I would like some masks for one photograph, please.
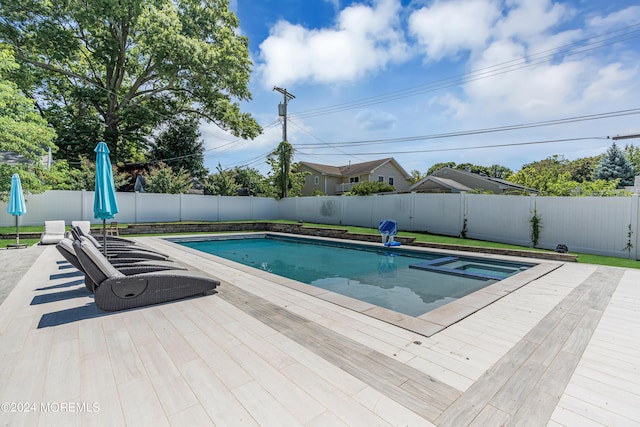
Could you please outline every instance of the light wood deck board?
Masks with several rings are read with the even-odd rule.
[[[232,286],[228,285],[225,294],[220,296],[243,310],[320,355],[324,358],[389,396],[393,392],[394,398],[414,410],[419,410],[430,418],[438,414],[452,402],[459,392],[451,387],[437,380],[353,341],[272,304],[267,301]],[[423,384],[424,388],[409,390],[401,387],[410,377]]]
[[[469,424],[488,404],[512,416],[507,424],[519,425],[533,416],[538,417],[536,421],[543,424],[549,421],[558,400],[558,390],[565,387],[584,351],[588,342],[586,339],[572,341],[572,353],[559,353],[579,324],[584,330],[590,325],[590,331],[580,331],[592,335],[601,313],[600,309],[606,306],[622,276],[623,269],[599,268],[573,291],[529,333],[525,337],[515,348],[505,355],[505,364],[496,367],[472,386],[436,420],[439,425],[455,426]],[[550,388],[555,390],[554,396],[541,391],[541,387],[549,388],[550,375],[558,373],[564,369],[564,384],[558,383]],[[530,354],[521,354],[521,351],[528,347]],[[486,390],[482,390],[482,383],[490,382],[494,385],[485,384]],[[544,378],[548,381],[539,381]]]

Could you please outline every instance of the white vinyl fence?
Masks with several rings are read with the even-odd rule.
[[[397,220],[401,231],[425,231],[437,234],[458,236],[465,230],[468,238],[532,246],[532,231],[531,220],[535,212],[540,221],[538,248],[554,249],[558,244],[566,244],[571,251],[635,259],[639,259],[639,199],[637,195],[630,197],[553,197],[462,194],[401,194],[360,197],[333,196],[288,198],[283,200],[255,197],[238,197],[141,193],[117,193],[119,212],[114,220],[124,223],[191,221],[262,220],[283,219],[338,225],[350,225],[376,228],[380,219],[389,218]],[[88,220],[98,223],[93,217],[93,191],[49,191],[45,193],[27,196],[27,213],[19,219],[21,225],[40,225],[47,219]],[[6,203],[0,203],[0,226],[14,226],[14,218],[6,212]]]

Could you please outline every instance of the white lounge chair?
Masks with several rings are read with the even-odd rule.
[[[44,231],[41,236],[40,241],[40,245],[52,244],[56,244],[62,240],[65,236],[65,220],[53,220],[51,221],[45,221],[45,227]]]
[[[74,227],[78,227],[86,234],[90,234],[91,222],[89,221],[72,221],[71,226]]]

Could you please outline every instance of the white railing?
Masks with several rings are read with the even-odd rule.
[[[342,183],[340,184],[336,184],[335,189],[335,193],[337,194],[341,194],[350,191],[354,183]]]

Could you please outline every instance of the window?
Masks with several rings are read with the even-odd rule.
[[[314,183],[315,185],[319,185],[319,176],[314,176]]]
[[[348,182],[353,183],[358,183],[359,181],[359,177],[357,176],[353,177],[350,177],[350,181]]]
[[[384,176],[378,176],[378,182],[384,182]]]
[[[393,177],[389,177],[388,179],[388,183],[391,185],[394,185],[394,179]]]

